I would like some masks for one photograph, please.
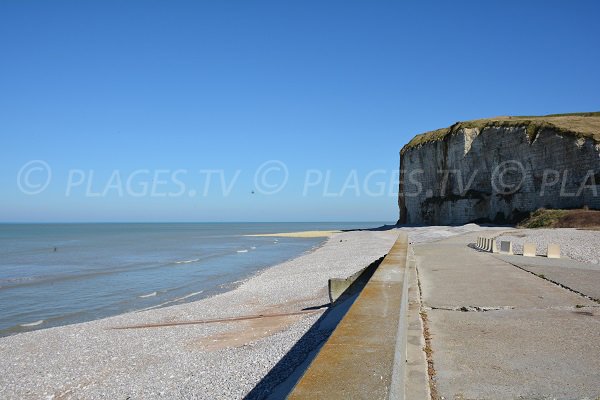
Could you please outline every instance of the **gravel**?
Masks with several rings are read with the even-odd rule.
[[[228,292],[194,302],[164,308],[126,314],[94,321],[19,334],[0,339],[0,399],[223,399],[242,398],[250,393],[250,398],[261,398],[289,375],[329,334],[331,328],[315,324],[324,309],[283,320],[282,325],[265,327],[244,321],[137,329],[115,330],[110,328],[150,323],[199,320],[281,312],[291,312],[328,303],[326,286],[328,278],[349,276],[385,254],[394,242],[399,230],[409,231],[411,242],[426,242],[484,228],[472,224],[461,227],[404,228],[388,231],[356,231],[337,234],[313,251],[265,270]],[[246,337],[246,333],[266,330],[255,337]]]
[[[565,256],[574,260],[585,263],[598,264],[600,261],[600,231],[581,230],[569,228],[560,228],[558,229],[521,229],[508,232],[497,238],[497,243],[499,247],[499,240],[510,241],[513,243],[513,252],[516,254],[523,254],[523,243],[535,243],[537,248],[537,254],[545,256],[547,252],[547,246],[552,243],[560,245],[561,251],[561,256]]]

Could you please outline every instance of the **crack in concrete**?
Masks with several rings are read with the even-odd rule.
[[[552,280],[548,278],[543,274],[539,274],[528,270],[520,266],[509,261],[497,258],[498,259],[508,264],[518,268],[533,275],[545,280],[558,286],[565,289],[577,294],[587,299],[600,304],[600,300],[587,295],[579,291],[565,285],[559,282]]]
[[[426,356],[428,376],[429,376],[429,381],[430,395],[432,400],[437,400],[440,398],[438,394],[435,380],[436,373],[433,360],[433,351],[431,345],[431,335],[429,329],[428,318],[426,309],[423,307],[422,296],[422,289],[419,272],[416,260],[415,261],[415,267],[418,290],[418,298],[420,305],[420,310],[419,314],[421,318],[423,332],[423,336],[425,343],[423,350]]]
[[[491,307],[469,306],[454,307],[434,306],[425,306],[421,308],[427,310],[433,310],[467,312],[481,312],[494,311],[515,310],[519,311],[528,310],[535,310],[539,311],[548,310],[574,310],[584,308],[600,308],[600,305],[577,305],[573,306],[563,306],[537,307],[523,307],[509,306]]]
[[[513,306],[488,307],[474,306],[447,307],[438,307],[432,306],[430,307],[425,307],[431,310],[459,311],[462,312],[485,312],[490,311],[507,310],[511,310],[516,308]]]

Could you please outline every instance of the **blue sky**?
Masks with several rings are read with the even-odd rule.
[[[71,1],[4,1],[0,2],[0,186],[0,221],[44,222],[53,221],[396,221],[398,215],[394,172],[398,170],[400,148],[417,133],[450,125],[455,121],[500,115],[526,115],[600,110],[599,48],[600,6],[594,1],[448,1],[432,2],[384,1]],[[40,169],[27,173],[31,165],[50,166],[51,175]],[[43,164],[26,164],[39,159]]]

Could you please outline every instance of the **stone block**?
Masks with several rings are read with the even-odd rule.
[[[500,253],[503,254],[513,254],[512,243],[513,242],[507,241],[501,241],[500,244]]]
[[[523,256],[528,257],[535,257],[536,255],[537,249],[535,244],[533,243],[525,243],[523,249]]]
[[[556,244],[549,244],[548,246],[547,257],[550,258],[561,258],[560,247],[560,245]]]

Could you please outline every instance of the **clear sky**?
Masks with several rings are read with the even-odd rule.
[[[462,120],[501,115],[526,115],[600,110],[600,3],[596,1],[191,1],[51,1],[3,0],[0,5],[0,221],[395,221],[398,217],[396,192],[400,148],[416,134]]]

